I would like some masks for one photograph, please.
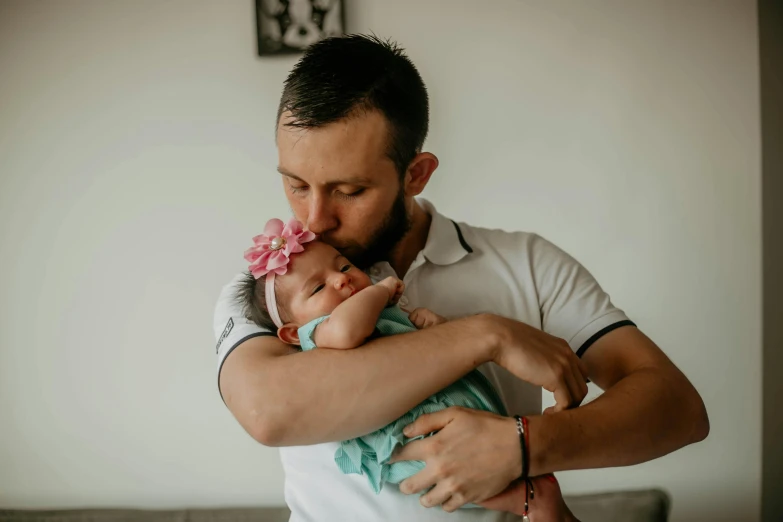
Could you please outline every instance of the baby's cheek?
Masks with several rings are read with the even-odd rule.
[[[358,280],[362,289],[366,288],[372,285],[371,279],[367,275],[362,272],[361,271],[361,275]]]

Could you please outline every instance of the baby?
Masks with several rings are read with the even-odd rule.
[[[249,273],[236,295],[248,318],[260,326],[276,333],[283,342],[299,346],[305,351],[316,348],[347,349],[357,348],[374,336],[392,335],[434,326],[447,320],[422,307],[407,315],[396,304],[404,290],[404,283],[392,276],[374,284],[366,274],[355,267],[333,247],[320,241],[293,218],[286,224],[275,218],[268,222],[263,233],[253,239],[254,246],[246,251],[245,258],[250,264]],[[385,482],[396,484],[422,470],[425,464],[420,461],[390,462],[394,449],[411,441],[403,433],[403,429],[421,415],[457,406],[488,411],[505,416],[506,412],[501,400],[487,379],[479,371],[475,370],[447,388],[433,395],[401,417],[373,433],[342,442],[333,457],[342,473],[365,475],[374,492],[380,492]],[[496,503],[489,508],[502,510],[508,502]]]

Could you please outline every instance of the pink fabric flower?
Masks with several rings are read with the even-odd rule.
[[[301,222],[293,218],[286,225],[279,219],[272,219],[267,222],[264,233],[253,238],[254,246],[245,251],[244,258],[250,263],[249,270],[256,279],[271,272],[277,275],[284,275],[287,271],[288,264],[292,254],[299,253],[304,250],[302,244],[312,241],[316,238],[315,234],[305,230]]]

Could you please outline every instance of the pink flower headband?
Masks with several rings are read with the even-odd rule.
[[[254,246],[245,251],[244,258],[250,263],[249,270],[256,279],[266,275],[265,290],[266,302],[270,317],[275,325],[279,328],[283,326],[276,302],[274,287],[275,276],[286,274],[291,255],[304,251],[303,244],[313,240],[317,237],[312,232],[304,230],[302,223],[293,218],[286,225],[280,219],[272,219],[267,222],[263,233],[253,238]]]

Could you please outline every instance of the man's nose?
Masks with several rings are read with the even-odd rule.
[[[314,194],[310,200],[307,228],[315,234],[320,235],[337,227],[337,220],[332,211],[327,198],[320,195]]]

